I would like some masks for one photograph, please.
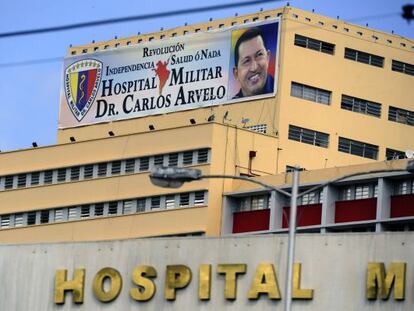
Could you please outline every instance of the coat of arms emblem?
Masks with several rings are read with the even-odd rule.
[[[65,86],[65,92],[68,105],[76,119],[80,122],[90,109],[98,92],[102,74],[102,64],[100,61],[92,59],[83,59],[72,64],[66,68],[64,80]]]

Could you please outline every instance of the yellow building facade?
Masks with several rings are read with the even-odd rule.
[[[409,92],[413,82],[413,41],[393,35],[354,25],[290,7],[173,29],[167,31],[71,48],[67,56],[86,55],[169,38],[279,18],[281,23],[277,68],[277,91],[275,96],[215,106],[70,128],[59,128],[57,145],[0,153],[0,241],[12,243],[65,241],[105,240],[172,235],[203,235],[212,236],[250,232],[284,232],[283,215],[288,202],[267,191],[228,180],[208,179],[186,185],[179,189],[161,189],[150,184],[148,176],[151,169],[159,165],[198,168],[206,174],[243,175],[258,178],[280,187],[289,188],[290,174],[285,173],[293,166],[316,171],[305,172],[304,189],[346,173],[405,168],[406,160],[383,162],[387,160],[402,158],[405,151],[414,149],[414,107]],[[319,191],[308,204],[322,204],[310,217],[319,217],[319,221],[311,221],[302,226],[303,231],[322,232],[360,228],[364,230],[382,231],[394,228],[409,230],[414,214],[393,210],[390,198],[394,195],[406,195],[411,203],[414,186],[409,173],[385,173],[379,176],[369,176],[323,188],[324,197]],[[354,213],[337,215],[336,201],[351,201],[369,199],[371,215]],[[269,215],[252,215],[243,213],[268,209]],[[263,224],[257,227],[245,226],[250,218]]]

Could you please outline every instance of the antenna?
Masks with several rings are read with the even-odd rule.
[[[251,119],[242,117],[241,123],[243,124],[243,128],[246,127],[246,124],[251,121],[249,120]]]
[[[229,111],[226,111],[223,116],[223,124],[225,120],[226,121],[230,121],[232,120],[228,118],[229,114]]]
[[[406,150],[405,152],[405,156],[410,159],[413,158],[414,158],[414,151],[410,150]]]

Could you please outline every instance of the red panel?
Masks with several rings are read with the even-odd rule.
[[[263,210],[248,211],[242,212],[237,212],[233,214],[233,233],[238,233],[256,231],[267,230],[269,229],[270,209],[265,209]]]
[[[368,199],[364,199],[348,201],[339,201],[335,203],[335,223],[346,222],[360,221],[369,220],[376,220],[376,206],[377,198],[370,198]]]
[[[322,208],[322,204],[310,204],[308,205],[302,205],[298,206],[297,213],[297,227],[309,226],[316,225],[320,225],[321,223]],[[283,213],[282,228],[288,228],[288,224],[290,219],[290,207],[283,207]]]
[[[400,217],[414,216],[414,194],[410,194],[408,195],[404,195],[392,196],[391,199],[391,209],[390,216],[391,218]]]

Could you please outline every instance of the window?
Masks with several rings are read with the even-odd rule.
[[[146,200],[147,199],[137,199],[137,212],[145,212]]]
[[[104,204],[102,203],[97,203],[96,205],[95,203],[94,214],[96,216],[102,216],[104,213]]]
[[[154,165],[157,166],[162,166],[164,161],[164,156],[162,155],[158,155],[154,157]]]
[[[128,159],[127,161],[126,159],[125,169],[125,173],[134,173],[135,171],[135,159]]]
[[[112,164],[111,169],[111,173],[112,175],[116,175],[120,174],[121,168],[121,161],[113,161]]]
[[[51,170],[49,170],[44,172],[44,184],[51,184],[53,180],[53,171]]]
[[[111,215],[116,215],[118,212],[118,202],[109,202],[108,210],[108,214]]]
[[[152,197],[151,200],[151,208],[152,210],[156,209],[160,209],[161,208],[160,203],[160,197]]]
[[[35,172],[31,173],[31,185],[38,185],[40,181],[40,172]]]
[[[207,163],[208,161],[208,149],[202,149],[198,150],[197,158],[197,162],[198,164]]]
[[[252,196],[251,199],[251,210],[256,210],[267,209],[268,207],[268,196],[266,195],[261,195],[259,196]]]
[[[394,71],[404,73],[410,75],[414,75],[414,65],[406,63],[400,62],[401,61],[392,60],[392,71]]]
[[[32,212],[28,212],[27,215],[27,225],[32,225],[36,224],[36,212],[34,211]]]
[[[54,221],[56,222],[63,221],[63,209],[61,208],[57,209],[55,209],[54,212]]]
[[[175,154],[169,154],[168,157],[168,166],[177,166],[178,164],[178,153],[173,153]]]
[[[345,52],[344,57],[347,59],[353,60],[358,62],[367,64],[378,67],[383,67],[384,59],[384,57],[379,56],[355,50],[349,48],[345,48]]]
[[[205,204],[205,195],[204,191],[199,191],[195,192],[194,202],[194,206],[206,205]]]
[[[13,188],[13,184],[14,176],[12,175],[8,175],[10,176],[6,176],[5,179],[5,189],[11,189]]]
[[[90,217],[90,205],[85,205],[81,206],[81,216],[79,217],[83,218],[87,218]]]
[[[166,209],[170,209],[175,207],[175,196],[173,195],[167,195],[165,201],[165,205]]]
[[[23,226],[23,214],[21,213],[17,213],[19,214],[15,214],[14,221],[14,226],[17,227]]]
[[[74,167],[73,166],[70,170],[70,180],[73,181],[79,180],[80,174],[80,167],[78,166]]]
[[[307,37],[296,34],[295,35],[294,45],[306,48],[325,53],[330,54],[334,54],[335,45],[330,43]]]
[[[125,200],[124,202],[123,200],[122,214],[128,214],[132,213],[133,203],[133,201],[131,200]]]
[[[18,175],[17,184],[18,188],[26,187],[26,174],[20,174]]]
[[[68,210],[68,220],[74,220],[78,218],[78,208],[76,207],[70,207]]]
[[[322,191],[313,191],[315,192],[311,192],[304,195],[299,198],[299,205],[308,205],[313,204],[322,203]]]
[[[386,156],[385,154],[386,160],[389,160],[402,159],[406,158],[405,152],[400,151],[388,148],[386,148]]]
[[[144,158],[140,158],[139,166],[139,170],[142,171],[147,171],[149,168],[149,157],[142,157]]]
[[[340,200],[354,200],[372,198],[377,197],[378,191],[378,187],[377,183],[371,183],[367,184],[363,184],[349,185],[345,186],[340,189]]]
[[[191,165],[193,162],[193,151],[187,151],[183,153],[183,165]]]
[[[407,179],[403,180],[400,180],[396,182],[394,191],[395,195],[399,195],[414,194],[414,179]]]
[[[414,111],[411,111],[403,109],[390,106],[389,108],[388,119],[390,121],[392,121],[400,123],[409,125],[414,126]]]
[[[66,168],[61,168],[63,169],[58,169],[57,176],[57,181],[60,182],[65,182],[66,180]]]
[[[372,159],[377,159],[378,157],[378,146],[370,144],[363,142],[347,139],[348,138],[339,137],[338,151]]]
[[[107,163],[99,163],[98,166],[98,176],[101,177],[105,177],[107,173]]]
[[[342,95],[341,106],[342,109],[348,110],[356,112],[373,116],[380,117],[381,115],[381,104],[372,102],[362,99],[349,96],[345,95]]]
[[[1,218],[0,223],[0,227],[3,228],[9,228],[10,226],[10,215],[2,215]]]
[[[93,176],[93,167],[95,166],[91,165],[85,165],[84,170],[84,179],[91,179]]]
[[[188,193],[182,193],[180,194],[179,207],[188,207],[190,204],[190,194]]]
[[[291,125],[289,125],[289,132],[288,137],[290,140],[294,140],[300,142],[317,146],[326,148],[328,147],[329,139],[329,134],[324,133]]]
[[[49,221],[49,210],[43,210],[41,211],[40,212],[40,222],[41,224],[48,223]]]
[[[329,105],[331,102],[331,91],[329,91],[302,84],[296,82],[292,82],[291,87],[291,96],[292,96],[307,100],[312,101],[323,104]]]

